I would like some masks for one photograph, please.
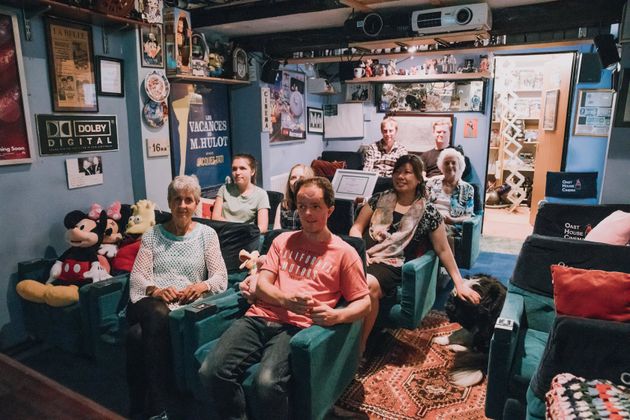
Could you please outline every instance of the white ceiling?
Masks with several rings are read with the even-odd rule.
[[[231,23],[203,28],[231,38],[234,37],[273,33],[307,30],[312,29],[342,27],[345,21],[350,15],[353,9],[349,7],[318,12],[306,13]],[[361,3],[369,4],[369,7],[376,11],[393,11],[399,8],[417,7],[421,9],[476,3],[480,1],[459,0],[365,0]],[[549,2],[555,0],[487,0],[486,3],[494,9]]]

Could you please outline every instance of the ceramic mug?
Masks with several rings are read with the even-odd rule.
[[[358,68],[354,68],[354,78],[361,78],[365,76],[365,69],[362,67],[356,67]]]

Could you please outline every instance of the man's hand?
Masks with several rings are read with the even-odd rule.
[[[188,286],[179,292],[179,302],[182,304],[186,304],[194,301],[200,298],[204,293],[208,291],[208,289],[205,283],[199,282],[201,283],[196,283]]]
[[[310,314],[311,318],[315,324],[323,326],[331,326],[340,323],[338,311],[323,303],[319,303],[312,308]]]
[[[246,299],[248,303],[252,304],[255,303],[256,299],[255,295],[257,283],[257,275],[250,275],[244,279],[240,284],[239,282],[239,288],[242,294]]]
[[[179,301],[179,294],[172,286],[167,288],[161,289],[157,288],[151,293],[151,297],[162,300],[167,303],[171,303]]]
[[[299,315],[307,315],[311,309],[314,305],[314,301],[311,296],[306,293],[302,292],[295,292],[297,293],[287,294],[284,299],[284,308]]]

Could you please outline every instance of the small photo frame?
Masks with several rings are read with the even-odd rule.
[[[360,170],[337,169],[333,178],[332,182],[335,198],[350,200],[354,201],[356,199],[366,199],[372,196],[378,178],[378,174],[374,172],[367,172]]]
[[[369,83],[346,83],[346,89],[345,102],[366,102],[372,100],[372,85]]]
[[[578,89],[576,115],[574,119],[574,128],[573,135],[578,136],[601,137],[607,137],[610,128],[614,98],[614,91],[611,89]]]
[[[97,94],[103,96],[111,96],[124,97],[124,69],[123,60],[115,58],[100,56],[96,56],[97,84]]]
[[[99,155],[94,155],[90,156],[84,156],[76,158],[72,158],[66,159],[66,169],[68,185],[68,189],[72,189],[89,186],[103,184],[103,174],[102,157]]]
[[[141,67],[154,68],[164,68],[163,30],[161,23],[148,26],[144,25],[139,28],[140,56],[141,54]]]
[[[543,130],[548,131],[554,131],[556,128],[556,124],[558,104],[559,96],[560,92],[559,89],[554,89],[545,91],[545,100],[543,116]]]
[[[308,132],[311,133],[324,134],[324,116],[323,109],[317,108],[307,107],[308,114],[307,112],[308,118]]]

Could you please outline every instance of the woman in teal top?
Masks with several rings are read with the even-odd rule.
[[[212,220],[219,220],[249,223],[256,223],[262,234],[268,230],[270,206],[267,191],[255,185],[256,161],[254,157],[248,154],[238,154],[233,157],[232,168],[233,183],[223,185],[219,190],[215,201],[212,213]]]

